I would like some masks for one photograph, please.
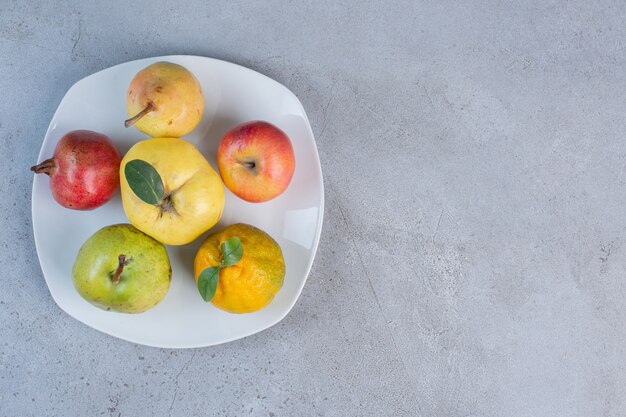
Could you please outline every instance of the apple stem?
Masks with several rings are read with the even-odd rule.
[[[256,167],[256,163],[252,161],[237,161],[239,164],[249,168],[254,168]]]
[[[37,174],[43,173],[47,175],[50,175],[50,171],[55,167],[54,158],[50,158],[37,165],[30,168],[30,170],[36,173]]]
[[[111,280],[113,284],[117,285],[119,283],[124,267],[131,261],[129,260],[131,259],[127,260],[125,255],[124,254],[120,254],[118,258],[118,262],[119,262],[118,266]]]
[[[148,104],[143,110],[133,117],[129,119],[125,120],[124,125],[127,128],[134,124],[135,123],[154,109],[154,105],[152,103],[148,103]]]

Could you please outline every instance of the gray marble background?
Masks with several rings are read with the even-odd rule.
[[[0,416],[434,416],[626,416],[626,214],[626,7],[621,1],[343,1],[181,1],[24,2],[0,0],[0,193]],[[195,54],[233,61],[268,75],[294,91],[307,111],[318,142],[326,186],[325,222],[317,258],[301,297],[287,318],[267,331],[226,345],[192,350],[165,350],[136,345],[101,334],[64,314],[50,297],[35,254],[30,213],[31,172],[48,124],[65,91],[76,81],[96,71],[131,59],[168,54]]]

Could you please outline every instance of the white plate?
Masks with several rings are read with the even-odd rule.
[[[89,129],[109,135],[123,155],[134,143],[148,137],[134,128],[124,129],[126,90],[134,74],[151,63],[163,60],[179,63],[192,71],[201,83],[205,96],[206,108],[200,125],[184,138],[196,145],[217,171],[216,152],[219,141],[225,132],[237,124],[256,119],[269,121],[284,130],[291,139],[295,150],[296,168],[292,181],[286,192],[270,202],[255,204],[245,202],[226,190],[226,204],[223,216],[215,229],[238,222],[252,224],[269,233],[282,247],[287,269],[283,287],[269,306],[255,313],[239,315],[226,313],[203,301],[199,295],[193,275],[193,261],[196,251],[206,234],[190,244],[181,247],[167,246],[173,270],[171,287],[166,297],[159,305],[145,313],[132,315],[102,311],[82,299],[73,287],[71,272],[77,252],[86,239],[103,226],[119,223],[129,223],[122,208],[119,191],[113,200],[94,210],[85,212],[66,209],[55,202],[50,193],[48,176],[35,174],[32,197],[32,211],[35,242],[42,270],[52,296],[61,308],[76,319],[102,332],[133,342],[157,347],[180,348],[208,346],[235,340],[258,332],[275,324],[287,315],[299,297],[314,259],[322,227],[324,199],[321,168],[313,133],[302,105],[290,90],[270,78],[251,70],[228,62],[198,56],[166,56],[128,62],[96,73],[76,83],[66,94],[53,117],[43,142],[38,162],[51,157],[57,142],[66,132],[77,129]]]

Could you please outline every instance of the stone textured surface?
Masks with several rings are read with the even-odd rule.
[[[626,416],[626,144],[626,9],[621,1],[405,1],[222,1],[0,2],[0,150],[0,270],[0,416],[318,416]],[[167,54],[196,54],[233,61],[269,75],[293,90],[305,106],[318,141],[326,185],[325,225],[315,264],[299,302],[285,320],[267,331],[226,345],[192,350],[163,350],[134,345],[102,334],[65,315],[51,300],[37,261],[30,218],[30,172],[51,116],[66,90],[76,81],[96,71],[127,60]]]

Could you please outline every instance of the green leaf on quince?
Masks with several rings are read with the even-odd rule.
[[[156,205],[161,201],[164,195],[164,188],[162,180],[156,169],[146,161],[135,159],[127,163],[124,170],[127,182],[132,190],[140,199],[149,204]]]
[[[237,263],[242,258],[243,254],[243,248],[241,242],[239,238],[235,236],[236,237],[232,237],[221,244],[220,249],[221,250],[223,259],[221,265],[226,267],[231,266]]]
[[[211,301],[214,296],[217,287],[221,266],[213,266],[207,268],[203,270],[199,276],[198,281],[198,289],[201,295],[205,302]]]

